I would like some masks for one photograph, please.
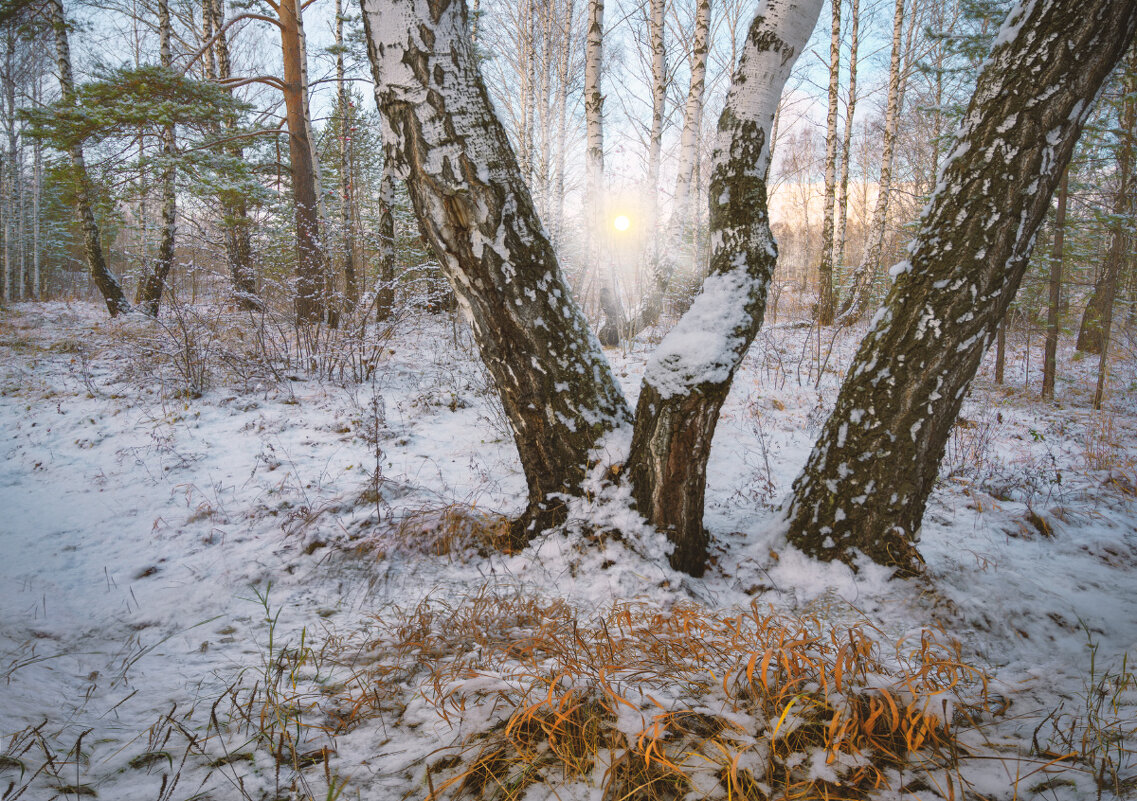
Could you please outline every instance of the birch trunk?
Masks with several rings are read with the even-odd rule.
[[[1004,23],[937,184],[939,188],[924,211],[907,259],[890,270],[896,281],[856,355],[833,411],[795,486],[787,512],[789,541],[813,557],[855,564],[861,555],[904,571],[920,571],[923,562],[914,544],[952,425],[980,361],[1022,280],[1037,231],[1102,82],[1121,58],[1137,30],[1137,6],[1129,0],[1087,0],[1075,5],[1062,0],[1034,0],[1017,4]]]
[[[162,295],[174,260],[176,236],[176,204],[175,167],[176,147],[175,128],[173,124],[166,124],[161,131],[163,162],[161,177],[162,197],[162,225],[158,253],[152,270],[146,273],[139,285],[135,301],[138,310],[152,317],[158,317]],[[168,0],[157,0],[158,23],[160,42],[160,64],[168,70],[172,65],[171,41],[172,29]]]
[[[736,370],[762,323],[767,291],[777,256],[766,209],[766,178],[769,161],[769,138],[778,101],[795,60],[804,47],[821,10],[822,0],[768,1],[762,4],[751,26],[720,121],[710,180],[710,274],[689,310],[666,336],[647,365],[636,412],[634,434],[627,468],[638,510],[676,544],[670,560],[673,567],[698,576],[704,571],[708,538],[702,524],[707,459],[719,414]]]
[[[821,258],[818,270],[819,278],[818,325],[830,326],[835,318],[836,304],[833,285],[834,219],[835,192],[837,161],[837,128],[841,33],[841,0],[831,0],[831,29],[825,171],[825,189],[822,236]]]
[[[380,186],[379,196],[380,206],[379,231],[379,274],[376,301],[377,322],[383,322],[390,318],[394,308],[395,294],[395,236],[393,211],[395,202],[394,182],[388,162],[384,166]]]
[[[684,120],[680,143],[678,172],[676,184],[674,213],[681,226],[688,226],[691,215],[691,193],[696,170],[697,149],[704,99],[710,16],[710,0],[697,0],[694,37],[690,62],[691,70],[691,80],[684,111]]]
[[[623,322],[615,277],[615,263],[607,254],[602,253],[599,244],[606,231],[604,216],[606,205],[604,196],[603,113],[604,98],[602,93],[603,37],[604,0],[589,0],[585,64],[585,107],[587,150],[586,154],[587,206],[589,210],[589,237],[592,244],[590,252],[597,269],[597,279],[603,322],[599,331],[600,342],[608,346],[618,345]]]
[[[838,191],[836,215],[836,228],[833,261],[838,268],[844,267],[845,259],[848,201],[849,163],[857,97],[857,63],[859,43],[859,0],[852,0],[850,23],[850,39],[849,84],[845,128],[842,139],[842,151],[840,161],[840,178],[838,184]]]
[[[321,237],[320,193],[317,165],[310,125],[306,61],[300,0],[280,0],[281,39],[283,58],[284,93],[297,244],[295,307],[297,321],[301,323],[320,323],[327,311],[327,293],[326,258]]]
[[[69,149],[75,192],[74,201],[84,241],[84,251],[90,275],[106,304],[109,314],[113,317],[130,311],[130,306],[116,278],[107,267],[91,203],[91,190],[82,145],[74,144]],[[65,104],[74,104],[75,92],[67,30],[67,24],[61,0],[47,0],[55,42],[61,95]]]
[[[670,256],[661,253],[658,244],[659,221],[658,196],[660,163],[667,83],[664,32],[665,0],[650,0],[649,34],[652,57],[652,125],[649,133],[646,190],[648,204],[646,229],[649,233],[648,257],[650,269],[650,282],[646,290],[640,313],[635,323],[636,329],[655,324],[659,319],[668,282],[668,270],[661,260]]]
[[[851,324],[860,319],[866,310],[872,290],[873,281],[880,268],[891,187],[891,182],[895,143],[899,123],[901,90],[901,71],[900,67],[905,0],[895,0],[887,103],[881,160],[881,171],[876,202],[860,265],[854,274],[849,294],[841,310],[842,324]]]
[[[528,485],[528,508],[513,530],[518,543],[565,518],[565,495],[579,495],[588,469],[612,431],[629,423],[629,409],[597,342],[565,282],[501,124],[497,120],[477,68],[468,33],[465,5],[461,0],[362,0],[363,16],[391,166],[405,179],[420,225],[469,320],[483,360],[493,376],[511,426]],[[599,111],[599,88],[594,79],[588,101],[594,113]]]

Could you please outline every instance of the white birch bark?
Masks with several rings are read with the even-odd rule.
[[[494,113],[471,48],[464,4],[461,0],[361,0],[389,161],[406,183],[422,229],[467,316],[485,364],[493,376],[507,414],[529,486],[529,507],[513,531],[519,543],[564,517],[564,495],[579,495],[588,466],[612,431],[629,423],[629,410],[598,343],[566,284],[504,130]]]
[[[841,31],[841,0],[831,0],[831,27],[825,167],[822,241],[819,277],[818,325],[831,326],[835,315],[835,299],[833,282],[834,214],[837,161],[837,125],[839,92]]]
[[[836,230],[833,253],[833,262],[838,267],[844,267],[845,258],[848,206],[849,164],[857,98],[857,63],[859,46],[860,0],[852,0],[850,15],[850,42],[849,75],[845,128],[843,133],[836,215]]]
[[[694,303],[663,340],[646,367],[638,403],[628,469],[638,510],[675,542],[671,566],[696,575],[703,573],[708,539],[702,523],[707,461],[716,424],[735,372],[763,321],[768,286],[777,256],[766,208],[766,179],[769,163],[769,140],[777,104],[796,58],[803,51],[820,12],[822,0],[765,0],[751,25],[719,123],[710,179],[710,273]]]
[[[889,271],[896,281],[858,351],[829,418],[794,489],[787,511],[789,541],[816,558],[854,563],[863,556],[904,571],[920,571],[923,562],[915,546],[925,507],[952,427],[974,374],[1024,276],[1037,232],[1102,83],[1133,42],[1137,26],[1137,5],[1128,0],[1023,0],[1011,12],[999,32],[932,197],[922,215],[907,258]]]
[[[707,54],[709,39],[710,13],[710,0],[697,0],[694,35],[690,63],[691,80],[685,104],[683,128],[679,147],[678,166],[674,205],[675,218],[683,227],[688,224],[691,214],[691,202],[692,184],[695,176],[698,141],[701,125],[705,87]]]
[[[905,0],[895,0],[887,104],[881,158],[881,171],[876,202],[860,265],[854,273],[851,290],[841,311],[842,324],[850,324],[861,318],[866,310],[874,279],[880,268],[890,195],[895,143],[900,116],[902,35],[903,31]]]

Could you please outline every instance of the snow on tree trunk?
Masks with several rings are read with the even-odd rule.
[[[787,511],[789,541],[816,558],[854,563],[860,555],[903,570],[919,570],[923,564],[915,545],[923,513],[951,429],[969,385],[1021,281],[1037,231],[1102,82],[1121,57],[1137,29],[1137,5],[1128,0],[1030,0],[1014,7],[997,37],[932,198],[923,213],[907,259],[890,269],[894,284],[850,368],[834,410],[795,485]]]
[[[735,371],[762,323],[768,285],[777,256],[767,217],[766,177],[769,160],[768,142],[778,100],[796,58],[805,46],[820,12],[822,0],[768,1],[762,4],[751,26],[719,123],[710,181],[710,274],[689,310],[666,336],[647,365],[639,399],[628,469],[638,510],[657,527],[666,532],[675,545],[671,566],[699,576],[705,567],[707,536],[702,524],[706,466],[715,427]]]
[[[84,239],[84,251],[90,275],[103,298],[111,317],[130,311],[130,306],[116,278],[108,269],[103,252],[97,224],[92,210],[91,191],[82,145],[77,143],[69,148],[74,186],[74,201]],[[67,24],[61,0],[49,0],[48,5],[55,41],[60,92],[64,103],[74,103],[75,92],[67,30]]]
[[[837,151],[837,128],[841,33],[841,0],[831,0],[832,13],[830,51],[825,169],[825,189],[821,257],[819,269],[818,325],[827,326],[833,324],[836,308],[833,281],[834,215]]]
[[[321,239],[320,191],[314,147],[309,118],[306,60],[300,0],[280,0],[279,13],[283,61],[284,93],[297,244],[297,259],[295,293],[295,309],[298,322],[313,323],[323,320],[327,305],[326,257]]]
[[[854,274],[851,288],[841,311],[842,323],[848,325],[860,319],[866,311],[874,280],[880,268],[890,194],[894,151],[900,116],[901,84],[900,68],[904,10],[904,0],[895,0],[892,43],[887,102],[881,161],[881,171],[876,202],[860,265]]]
[[[175,137],[175,128],[173,124],[166,124],[161,131],[163,162],[161,177],[162,195],[162,227],[158,253],[152,269],[143,278],[138,287],[135,301],[138,309],[151,317],[158,317],[163,290],[173,264],[176,238]],[[168,0],[158,0],[157,7],[160,42],[160,65],[169,69],[172,65],[171,38],[172,30]]]
[[[389,160],[407,184],[420,225],[471,324],[483,360],[493,376],[511,426],[529,489],[529,508],[513,530],[519,542],[564,517],[564,494],[578,494],[588,467],[612,431],[629,423],[628,407],[588,323],[571,296],[504,131],[493,110],[478,70],[468,34],[465,4],[459,0],[361,0]]]

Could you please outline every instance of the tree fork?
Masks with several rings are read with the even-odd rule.
[[[904,571],[921,570],[922,563],[914,542],[950,431],[980,361],[1022,280],[1035,237],[1101,84],[1132,41],[1137,24],[1137,5],[1128,0],[1092,0],[1074,5],[1062,0],[1020,3],[1008,17],[980,79],[952,151],[941,172],[939,188],[923,214],[907,260],[894,267],[895,284],[854,359],[831,416],[795,485],[787,513],[789,541],[816,558],[856,563],[859,554]]]

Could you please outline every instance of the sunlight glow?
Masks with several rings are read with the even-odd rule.
[[[619,215],[614,219],[613,224],[616,230],[621,231],[627,231],[630,226],[630,221],[628,217],[624,215]]]

